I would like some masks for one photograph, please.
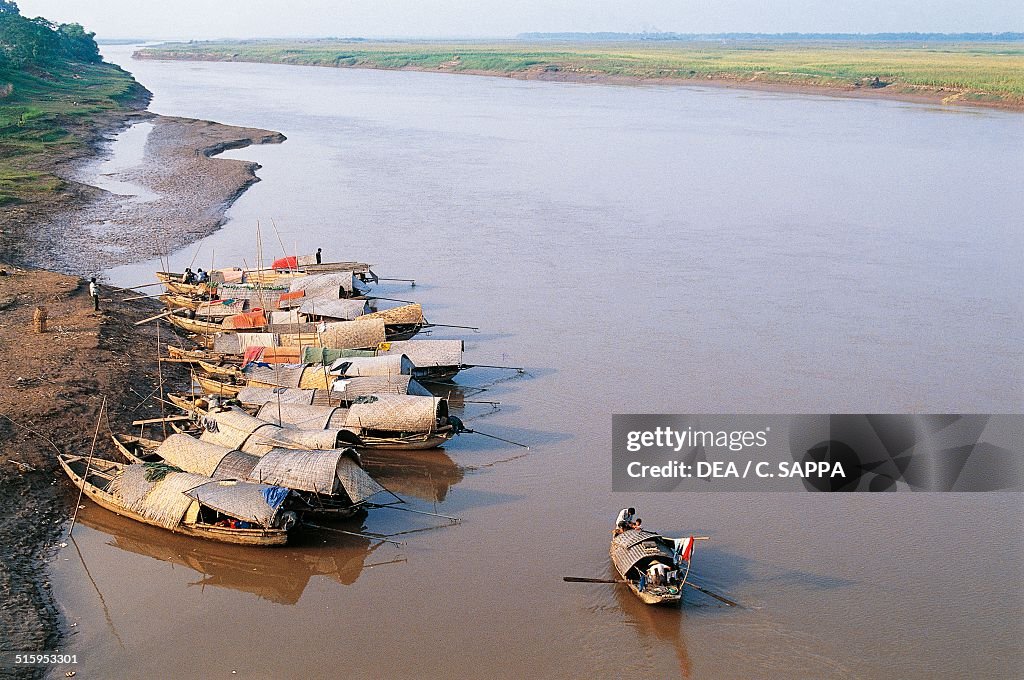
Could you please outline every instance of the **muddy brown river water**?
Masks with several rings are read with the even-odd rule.
[[[459,526],[405,535],[403,548],[343,536],[310,534],[284,549],[259,551],[186,540],[87,506],[71,544],[50,564],[55,593],[72,628],[67,652],[77,653],[86,677],[541,677],[846,678],[1015,677],[1023,665],[1024,508],[1020,494],[612,494],[611,415],[618,412],[1020,412],[1024,402],[1020,179],[1024,174],[1024,126],[1020,114],[693,87],[611,87],[416,73],[219,63],[137,62],[119,46],[106,51],[154,92],[153,111],[281,131],[287,142],[227,153],[263,164],[258,182],[230,209],[227,226],[201,243],[171,254],[172,265],[253,262],[258,220],[268,258],[283,249],[374,262],[381,276],[417,279],[417,286],[383,285],[381,295],[422,301],[431,321],[482,327],[465,336],[468,362],[527,366],[523,378],[476,368],[458,378],[502,407],[469,404],[461,411],[472,427],[529,444],[530,452],[472,435],[459,436],[444,452],[376,463],[376,473],[415,508],[460,516]],[[562,583],[562,575],[608,577],[608,534],[613,516],[625,504],[637,505],[646,525],[670,534],[713,536],[696,554],[694,570],[703,583],[747,605],[735,611],[693,592],[680,612],[647,607],[615,586]],[[383,534],[429,527],[431,518],[379,509],[362,526]],[[111,269],[109,279],[124,286],[150,282],[155,262]]]

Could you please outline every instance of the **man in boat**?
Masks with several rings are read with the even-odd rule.
[[[316,264],[321,264],[322,256],[322,249],[318,248],[315,254]]]
[[[183,275],[182,283],[187,284],[194,284],[196,280],[195,274],[192,271],[190,267],[187,267]]]
[[[89,285],[89,294],[92,299],[94,306],[94,311],[99,311],[99,294],[98,285],[95,277],[91,277]]]
[[[208,275],[202,268],[198,268],[195,278],[195,283],[204,283],[208,281]]]
[[[615,526],[617,534],[632,528],[636,511],[635,508],[630,507],[628,508],[623,508],[619,513],[617,517]]]

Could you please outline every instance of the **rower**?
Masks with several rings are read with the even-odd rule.
[[[623,508],[619,513],[616,519],[616,528],[624,531],[631,528],[633,523],[636,511],[635,508],[630,507],[628,508]]]

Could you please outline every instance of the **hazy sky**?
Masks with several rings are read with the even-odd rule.
[[[25,16],[41,15],[58,22],[79,22],[102,37],[187,38],[305,36],[424,37],[510,37],[526,31],[671,31],[685,33],[728,32],[985,32],[1024,31],[1024,3],[1020,0],[507,0],[276,0],[182,0],[166,2],[131,0],[17,0]]]

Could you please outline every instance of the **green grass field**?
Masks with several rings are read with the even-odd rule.
[[[907,44],[899,43],[843,43],[739,42],[525,43],[429,42],[243,41],[176,43],[146,49],[144,55],[151,58],[242,61],[345,67],[405,68],[452,71],[485,71],[503,75],[534,71],[560,72],[572,76],[615,76],[637,78],[756,80],[761,82],[829,87],[884,86],[897,92],[944,91],[970,101],[1001,103],[1016,107],[1024,105],[1024,43]]]
[[[63,182],[52,173],[54,162],[81,153],[99,121],[107,114],[123,112],[141,92],[131,75],[110,64],[88,64],[71,62],[46,71],[21,68],[0,68],[0,205],[39,199],[61,187]]]

